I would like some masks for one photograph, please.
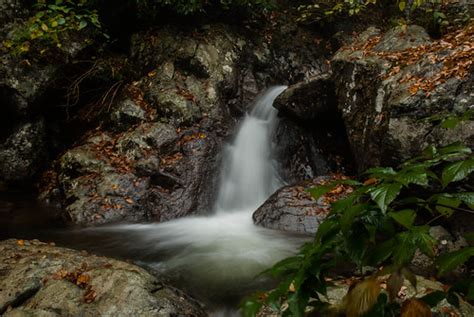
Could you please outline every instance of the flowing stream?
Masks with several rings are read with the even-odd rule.
[[[275,99],[287,86],[277,86],[269,89],[255,101],[252,111],[243,118],[232,143],[225,147],[216,202],[212,214],[208,216],[188,217],[157,224],[133,224],[103,227],[99,229],[87,229],[121,233],[137,237],[128,243],[132,249],[136,243],[147,246],[147,254],[151,255],[151,259],[145,259],[140,263],[172,278],[175,283],[202,297],[213,304],[240,299],[241,295],[265,284],[265,279],[256,277],[259,273],[278,261],[295,253],[302,240],[280,232],[259,227],[253,224],[252,213],[276,190],[283,185],[276,169],[272,151],[271,136],[277,122],[277,112],[272,105]],[[155,260],[151,254],[159,254],[161,259]]]
[[[258,288],[265,287],[271,282],[262,277],[256,277],[259,273],[281,259],[294,254],[302,242],[302,238],[255,226],[252,220],[252,213],[277,189],[283,185],[276,169],[272,152],[271,135],[277,124],[277,112],[272,106],[274,99],[287,87],[277,86],[269,89],[255,101],[252,111],[245,115],[239,126],[232,143],[226,146],[224,150],[217,197],[212,213],[207,216],[186,217],[164,223],[150,224],[127,224],[85,229],[67,233],[69,241],[65,244],[98,252],[132,259],[141,265],[148,267],[205,302],[216,310],[214,316],[232,316],[236,313],[235,309],[242,296]],[[229,310],[225,307],[235,307]]]

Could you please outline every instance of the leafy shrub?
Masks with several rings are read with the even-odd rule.
[[[393,316],[401,310],[426,311],[426,304],[434,305],[444,298],[456,303],[456,292],[462,294],[469,300],[474,300],[474,280],[464,280],[463,287],[453,288],[448,292],[440,292],[422,299],[425,303],[413,299],[404,303],[403,308],[389,300],[385,294],[380,292],[379,276],[390,274],[387,288],[391,299],[396,297],[404,278],[415,284],[416,280],[409,267],[417,250],[434,259],[440,276],[452,271],[474,256],[474,247],[467,247],[455,252],[439,255],[435,254],[436,241],[429,234],[430,225],[435,221],[452,216],[456,212],[474,213],[474,192],[460,191],[455,183],[467,178],[474,170],[474,159],[470,149],[457,143],[439,149],[430,146],[419,156],[404,163],[397,168],[378,167],[367,171],[365,181],[345,180],[336,181],[331,184],[310,189],[310,193],[316,198],[342,184],[352,186],[353,192],[345,198],[333,203],[330,215],[320,225],[313,242],[303,246],[298,255],[283,260],[269,270],[272,275],[281,279],[279,286],[271,292],[256,295],[245,302],[243,308],[245,316],[254,316],[263,303],[283,312],[283,316],[303,316],[309,306],[323,315],[330,309],[323,299],[327,289],[331,284],[326,278],[341,264],[351,263],[362,272],[362,267],[384,268],[365,279],[350,291],[338,309],[348,316],[361,316],[368,312],[372,316],[383,316],[385,312],[392,312],[384,316]]]
[[[215,7],[225,10],[236,8],[241,8],[259,11],[265,9],[273,9],[275,6],[275,0],[198,0],[136,0],[139,5],[146,6],[157,9],[162,8],[168,8],[179,14],[188,15],[199,12],[202,12],[208,8]]]
[[[300,14],[299,21],[308,23],[317,22],[323,22],[344,16],[351,16],[356,15],[364,11],[368,6],[376,4],[378,0],[339,0],[335,3],[332,1],[317,0],[310,4],[302,5],[298,7]],[[400,10],[404,15],[403,23],[409,22],[410,16],[411,13],[421,8],[427,12],[431,13],[435,23],[444,26],[449,24],[445,14],[441,10],[441,0],[392,0],[392,3],[397,4]]]
[[[37,2],[33,7],[34,15],[29,18],[20,28],[16,30],[11,38],[3,42],[4,47],[10,50],[10,52],[16,55],[22,55],[34,50],[42,54],[52,47],[61,48],[63,39],[72,31],[81,31],[88,28],[98,31],[102,30],[97,10],[94,7],[92,2],[88,0],[37,0]]]

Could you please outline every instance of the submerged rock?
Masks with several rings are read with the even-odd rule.
[[[30,241],[18,240],[5,240],[0,243],[0,314],[11,317],[16,316],[200,316],[206,315],[198,303],[182,292],[164,284],[141,268],[128,263],[59,247],[34,240]]]

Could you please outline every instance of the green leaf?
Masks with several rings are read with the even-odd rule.
[[[396,212],[389,212],[388,215],[394,219],[397,222],[403,226],[409,229],[413,226],[416,216],[416,214],[414,210],[410,209],[400,211]]]
[[[79,24],[78,30],[80,30],[84,28],[88,25],[87,21],[83,20],[81,20]]]
[[[361,212],[370,207],[370,205],[365,204],[362,204],[358,205],[351,205],[350,207],[343,211],[341,218],[340,217],[341,228],[344,233],[347,233],[351,227],[354,221],[354,220]]]
[[[290,257],[282,260],[274,265],[269,271],[273,276],[280,276],[283,274],[288,274],[288,272],[295,271],[301,266],[301,257],[297,256],[293,256],[295,257]]]
[[[459,199],[471,209],[474,209],[474,192],[459,192],[461,193],[456,193],[452,194],[452,196]]]
[[[437,240],[432,237],[429,233],[429,226],[422,226],[420,227],[414,227],[415,232],[414,230],[412,233],[416,246],[426,255],[432,258],[435,256],[434,250],[436,246],[437,242]]]
[[[436,263],[438,267],[438,275],[442,276],[447,273],[452,271],[463,264],[467,261],[474,256],[474,247],[465,247],[463,249],[445,254],[441,255],[436,259]]]
[[[471,282],[468,288],[467,294],[466,295],[466,299],[469,301],[474,301],[474,281],[472,282]]]
[[[319,226],[316,233],[315,240],[316,242],[320,242],[324,240],[330,233],[336,232],[340,228],[339,224],[336,220],[332,219],[325,219]]]
[[[404,1],[400,1],[399,3],[399,7],[400,11],[404,12],[403,11],[405,10],[406,6],[406,2]]]
[[[445,299],[447,295],[445,292],[441,291],[434,291],[420,298],[420,300],[424,301],[427,304],[431,307],[435,307],[440,302]]]
[[[401,183],[405,186],[408,187],[408,185],[413,184],[424,186],[428,185],[428,175],[426,169],[427,168],[417,168],[419,169],[414,169],[410,170],[402,171],[396,175],[395,180]]]
[[[368,248],[368,237],[367,233],[360,228],[352,234],[345,237],[346,249],[350,258],[358,267],[362,267],[364,257]]]
[[[368,174],[370,178],[371,177],[378,177],[382,178],[384,177],[396,175],[396,174],[395,170],[391,167],[374,167],[376,168],[371,168],[367,170],[364,174]]]
[[[379,266],[389,258],[392,254],[396,243],[395,239],[390,239],[388,240],[383,242],[376,245],[367,253],[368,255],[368,263],[369,265],[378,267]]]
[[[255,317],[259,311],[263,304],[258,298],[258,295],[255,295],[245,300],[242,306],[242,312],[244,317]]]
[[[383,184],[378,186],[369,192],[371,197],[373,201],[375,201],[382,211],[382,212],[386,212],[388,205],[397,197],[400,192],[402,185],[397,183],[392,183],[390,184]]]
[[[452,196],[448,194],[440,194],[433,197],[436,198],[436,203],[435,208],[438,212],[446,217],[450,217],[454,211],[453,208],[457,208],[461,203],[461,200]]]
[[[474,245],[474,232],[467,232],[462,235],[465,238],[469,245]]]
[[[474,171],[474,159],[461,160],[463,161],[454,162],[445,167],[442,173],[442,183],[445,188],[449,183],[461,180],[468,176],[468,175]]]

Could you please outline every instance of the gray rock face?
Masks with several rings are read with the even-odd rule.
[[[87,139],[84,144],[71,149],[61,156],[58,162],[58,169],[53,174],[52,186],[45,187],[41,194],[41,199],[57,203],[65,209],[64,217],[69,221],[82,225],[91,225],[122,221],[163,221],[187,215],[205,207],[207,202],[204,193],[210,187],[217,146],[216,138],[214,134],[201,129],[190,129],[177,133],[175,128],[169,124],[157,122],[148,122],[139,125],[134,129],[120,133],[98,134]]]
[[[206,316],[200,305],[183,293],[164,284],[142,269],[132,264],[54,246],[37,241],[5,240],[0,243],[0,315],[5,316],[151,316]]]
[[[442,70],[444,65],[441,57],[454,53],[461,48],[447,48],[433,54],[432,59],[422,58],[407,66],[393,67],[392,61],[379,54],[366,54],[362,48],[354,50],[343,48],[337,52],[332,60],[333,77],[335,81],[338,105],[345,123],[348,137],[359,171],[363,170],[370,166],[396,164],[416,154],[429,144],[444,145],[457,141],[464,141],[469,146],[474,147],[474,121],[466,122],[451,130],[447,130],[421,119],[440,113],[463,113],[474,105],[473,74],[472,67],[464,78],[455,77],[439,82],[433,90],[427,93],[421,89],[413,89],[413,85],[417,83],[415,78],[430,78]],[[405,32],[396,28],[384,34],[372,28],[361,34],[360,40],[352,44],[356,48],[368,40],[376,43],[372,51],[391,53],[410,47],[416,47],[433,43],[422,28],[410,25]]]
[[[283,187],[275,193],[261,206],[254,212],[253,217],[254,223],[270,229],[274,229],[297,233],[312,235],[316,232],[320,224],[328,214],[330,210],[330,206],[325,195],[316,200],[305,190],[309,188],[326,183],[332,179],[332,177],[323,176],[312,179],[311,181],[306,181],[296,185]],[[336,194],[335,198],[340,197],[345,194],[342,190],[341,192]]]
[[[274,103],[274,107],[278,109],[281,115],[288,115],[304,121],[315,119],[319,115],[323,114],[331,110],[335,107],[336,101],[333,83],[329,75],[325,74],[311,79],[307,82],[302,82],[292,85],[280,95],[277,98]]]
[[[41,119],[36,121],[20,124],[0,146],[0,180],[11,181],[20,181],[31,178],[41,167],[45,162],[46,156],[44,123]]]
[[[192,31],[169,27],[139,33],[132,37],[130,63],[133,63],[139,79],[128,84],[121,99],[111,107],[110,116],[103,125],[109,130],[103,133],[94,132],[61,156],[49,173],[51,179],[41,192],[41,199],[56,203],[65,211],[65,218],[82,225],[92,225],[118,221],[163,221],[207,210],[211,206],[217,174],[217,155],[223,139],[231,133],[237,117],[242,115],[248,101],[259,91],[283,78],[308,78],[319,73],[322,63],[319,50],[313,48],[305,50],[297,42],[301,39],[312,42],[307,33],[302,34],[297,30],[290,31],[300,34],[293,46],[283,41],[275,42],[271,45],[257,41],[251,41],[228,26],[213,25]],[[271,72],[278,72],[277,78],[272,76]]]

